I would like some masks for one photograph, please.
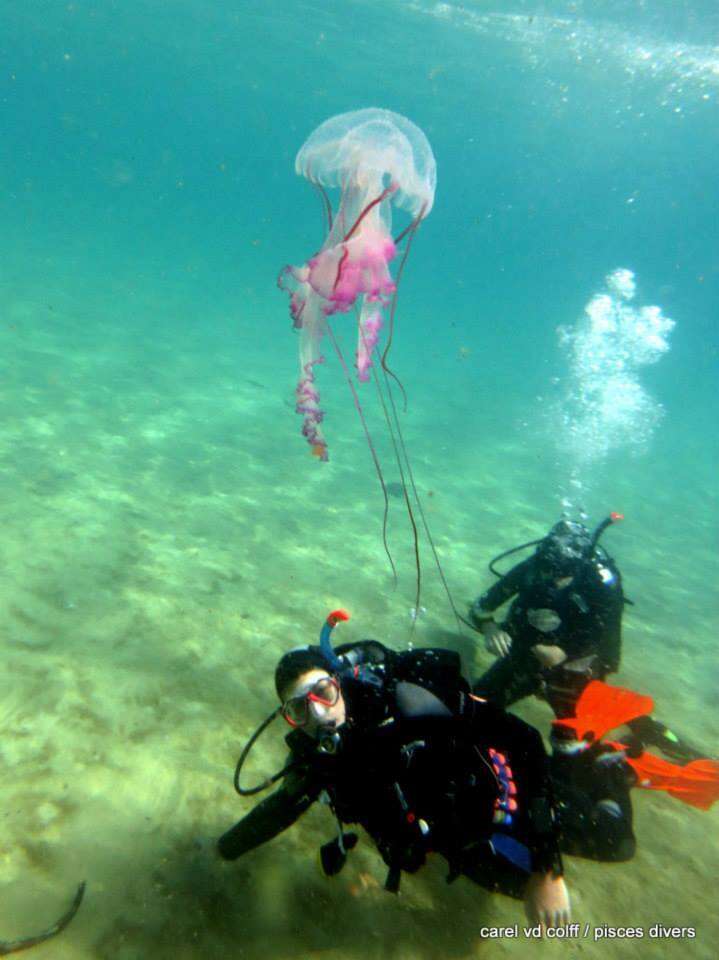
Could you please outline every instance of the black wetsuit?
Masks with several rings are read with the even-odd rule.
[[[382,676],[382,684],[368,695],[362,682],[343,677],[342,686],[351,719],[342,728],[341,746],[333,756],[319,751],[315,742],[298,729],[286,738],[295,764],[281,788],[260,803],[218,841],[222,857],[233,860],[277,835],[297,820],[324,790],[340,824],[360,823],[374,840],[389,869],[387,889],[397,889],[400,871],[414,872],[422,866],[428,853],[437,852],[448,861],[451,878],[463,874],[487,888],[521,898],[529,872],[562,872],[549,766],[540,735],[534,728],[491,704],[473,700],[459,674],[459,658],[445,651],[436,651],[446,672],[441,684],[428,693],[423,685],[432,670],[415,671],[411,680],[397,680],[402,664]],[[583,848],[581,834],[596,830],[597,821],[591,814],[595,801],[591,798],[581,806],[581,815],[565,818],[573,852],[601,858],[603,844],[592,837]],[[454,691],[447,692],[447,657],[456,659]],[[564,769],[568,792],[581,789],[572,779]],[[631,807],[625,825],[631,835]]]
[[[624,600],[620,573],[611,560],[595,556],[577,563],[571,580],[566,586],[558,587],[555,581],[541,576],[536,556],[532,556],[512,569],[478,599],[471,610],[475,621],[490,619],[492,612],[514,596],[502,628],[513,640],[508,656],[500,659],[478,679],[474,687],[475,693],[505,707],[531,694],[543,693],[559,718],[573,715],[575,702],[590,679],[602,679],[618,669],[621,649],[621,622]],[[554,668],[544,670],[531,650],[537,644],[560,646],[567,656],[566,662]]]

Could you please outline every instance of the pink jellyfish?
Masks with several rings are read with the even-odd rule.
[[[328,318],[356,310],[358,331],[356,366],[359,381],[368,381],[381,332],[389,313],[387,350],[391,338],[395,297],[403,259],[394,280],[390,267],[402,239],[407,238],[406,253],[417,225],[432,209],[436,182],[436,165],[430,145],[421,130],[405,118],[388,110],[372,108],[338,115],[324,122],[313,132],[298,153],[294,167],[322,193],[328,221],[328,234],[320,250],[300,267],[286,266],[278,279],[279,286],[290,294],[290,312],[295,326],[300,332],[300,377],[296,392],[297,410],[303,417],[302,432],[316,457],[328,460],[327,444],[321,425],[324,417],[316,381],[316,366],[325,362],[320,345],[326,333],[339,352]],[[394,240],[391,232],[393,206],[408,211],[412,223]],[[341,189],[338,209],[334,214],[325,188]],[[358,411],[362,413],[354,386],[350,381]]]
[[[316,377],[317,367],[325,362],[321,343],[326,335],[338,356],[353,395],[384,494],[383,542],[396,579],[396,570],[387,543],[388,492],[353,379],[330,324],[333,316],[355,312],[357,325],[356,372],[361,383],[373,376],[387,423],[401,481],[405,504],[413,531],[416,572],[415,610],[419,610],[420,570],[418,535],[411,499],[419,513],[452,608],[456,612],[419,499],[393,396],[391,378],[403,389],[385,361],[392,341],[397,288],[415,230],[432,209],[436,183],[436,162],[424,133],[406,118],[387,110],[372,108],[338,115],[321,124],[310,136],[296,156],[296,171],[308,179],[321,193],[327,218],[327,235],[321,249],[300,267],[286,266],[279,276],[278,286],[290,294],[290,315],[300,334],[300,378],[296,390],[297,410],[303,417],[302,431],[316,458],[328,460],[327,442],[322,429],[323,414]],[[410,223],[394,239],[391,231],[393,208],[403,210],[409,215]],[[339,188],[341,197],[335,212],[325,188]],[[402,240],[406,242],[394,276],[391,269]]]

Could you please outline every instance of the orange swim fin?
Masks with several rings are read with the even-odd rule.
[[[598,741],[606,733],[637,717],[650,714],[655,706],[652,698],[621,687],[611,686],[600,681],[591,681],[581,694],[575,709],[575,717],[553,721],[553,726],[573,732],[578,740]]]
[[[637,758],[626,757],[626,762],[631,765],[638,777],[637,786],[646,789],[661,790],[689,805],[707,811],[719,797],[719,762],[708,759],[695,760],[683,766],[678,765],[649,753],[645,752]],[[620,749],[622,744],[615,744]]]

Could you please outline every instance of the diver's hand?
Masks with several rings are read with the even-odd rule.
[[[511,636],[493,621],[486,621],[480,628],[485,640],[485,645],[488,652],[498,657],[505,657],[509,654],[512,644],[512,640]]]
[[[562,648],[557,645],[536,644],[531,648],[532,652],[539,662],[542,668],[549,669],[557,666],[561,664],[567,659],[567,655]]]
[[[541,924],[545,928],[555,928],[568,924],[570,919],[570,901],[567,887],[562,877],[555,877],[552,872],[544,874],[540,873],[532,873],[527,883],[524,901],[527,918],[533,924]]]

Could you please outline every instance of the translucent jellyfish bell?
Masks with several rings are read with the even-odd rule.
[[[297,173],[325,187],[337,187],[344,190],[354,186],[371,195],[394,183],[397,189],[392,198],[393,202],[414,217],[427,215],[433,206],[436,183],[436,164],[430,144],[422,131],[405,117],[386,109],[368,108],[332,117],[319,126],[309,137],[298,153],[295,165]]]

